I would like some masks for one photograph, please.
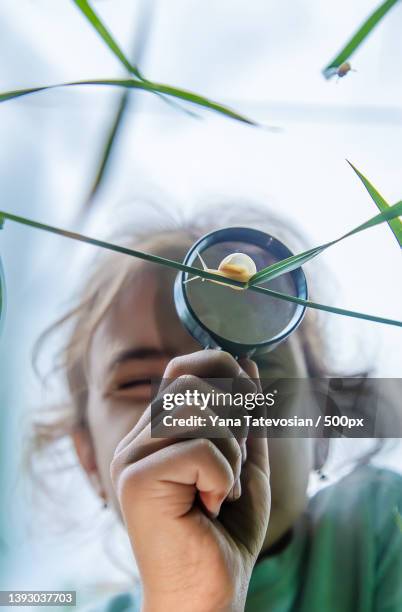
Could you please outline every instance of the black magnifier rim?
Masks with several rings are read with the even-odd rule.
[[[184,283],[187,272],[182,271],[177,275],[174,290],[176,308],[180,318],[192,336],[204,346],[213,345],[221,348],[239,356],[256,354],[265,352],[285,339],[299,326],[305,314],[306,306],[297,303],[294,314],[285,329],[269,340],[259,343],[245,344],[226,339],[213,332],[198,318],[189,301]],[[196,241],[187,253],[183,263],[187,265],[195,251],[203,250],[218,243],[238,241],[248,243],[262,248],[281,260],[294,255],[281,241],[270,235],[257,229],[242,227],[230,227],[217,230],[204,235]],[[297,297],[308,300],[308,291],[306,277],[301,267],[289,272],[295,285]]]

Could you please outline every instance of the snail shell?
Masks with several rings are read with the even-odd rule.
[[[219,265],[218,272],[225,276],[237,281],[247,282],[257,271],[255,263],[251,257],[243,253],[233,253],[224,258]]]
[[[208,268],[200,253],[196,253],[201,262],[203,270],[234,280],[247,283],[250,279],[257,271],[256,265],[255,264],[251,257],[243,253],[234,253],[227,256],[221,261],[217,270]],[[225,285],[236,290],[242,290],[246,287],[239,287],[215,280],[209,280],[214,283]],[[200,278],[199,276],[194,276],[184,281],[185,284]],[[203,278],[200,280],[204,281],[207,280]]]

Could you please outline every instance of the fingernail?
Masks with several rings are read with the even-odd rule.
[[[214,511],[211,512],[211,515],[213,519],[216,519],[219,515],[219,513],[221,508],[221,504],[219,504],[218,508]]]
[[[233,489],[233,499],[236,500],[240,498],[241,494],[241,486],[240,477],[236,482]]]
[[[246,444],[247,438],[240,438],[238,442],[240,447],[241,455],[241,462],[242,466],[245,462],[247,457],[247,448]]]

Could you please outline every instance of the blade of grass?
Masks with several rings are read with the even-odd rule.
[[[263,269],[250,278],[248,285],[253,285],[273,279],[285,273],[293,271],[317,256],[325,250],[345,239],[360,232],[400,216],[402,213],[402,203],[401,201],[376,215],[364,223],[338,238],[334,240],[308,250],[299,254],[291,256]]]
[[[222,281],[222,277],[220,276],[192,266],[188,266],[179,262],[110,243],[52,226],[40,223],[27,218],[14,215],[0,210],[0,229],[6,219],[18,223],[99,247],[116,252],[138,258],[181,271],[188,272],[209,280],[215,280]],[[309,308],[316,309],[345,316],[352,317],[399,327],[402,327],[402,321],[395,320],[357,312],[321,304],[265,288],[256,286],[247,287],[246,284],[227,278],[225,283],[235,286],[239,286],[252,291],[269,295],[274,298],[289,302],[296,303]]]
[[[140,78],[142,78],[141,74],[137,66],[131,63],[106,27],[86,0],[73,0],[74,4],[78,7],[101,37],[115,56],[116,56],[129,72]]]
[[[101,153],[99,165],[90,190],[81,212],[81,217],[85,215],[91,207],[102,185],[112,159],[112,154],[114,150],[130,104],[129,90],[125,89],[121,95],[117,107],[116,112],[108,129]],[[131,57],[135,59],[134,65],[137,66],[143,58],[149,36],[150,29],[152,18],[152,12],[153,4],[150,0],[142,1],[139,19],[136,23],[134,38],[134,42]]]
[[[116,113],[107,132],[98,168],[89,192],[79,216],[79,220],[87,213],[95,199],[102,185],[111,161],[112,155],[128,110],[130,106],[130,89],[125,89],[119,100]],[[127,61],[133,67],[134,65],[141,80],[145,80],[140,74],[138,70],[138,66],[144,53],[151,23],[152,3],[148,0],[146,0],[140,13],[140,19],[136,26],[135,42],[132,54],[136,61],[134,63]],[[199,116],[161,94],[156,94],[162,98],[164,102],[172,105],[185,113],[198,118]],[[99,19],[94,13],[92,9],[87,5],[94,20],[94,25],[100,33],[104,31],[105,27],[98,28],[96,24],[100,23]],[[110,34],[107,35],[111,38]]]
[[[171,86],[163,84],[146,81],[142,81],[135,79],[97,79],[93,80],[79,81],[42,86],[0,93],[0,103],[13,99],[40,92],[63,87],[88,86],[100,86],[121,87],[131,89],[138,89],[155,93],[161,93],[173,98],[184,100],[200,107],[208,109],[219,113],[225,116],[256,127],[258,124],[245,116],[238,113],[230,108],[196,93]]]
[[[390,206],[371,183],[368,180],[352,163],[347,160],[349,164],[360,179],[366,188],[369,194],[380,211],[384,211],[389,210]],[[388,223],[396,238],[400,247],[402,247],[402,223],[401,219],[397,218],[388,222]]]
[[[116,115],[113,119],[111,126],[102,149],[102,153],[99,166],[94,180],[84,206],[85,212],[89,209],[97,194],[103,182],[108,167],[110,163],[112,152],[117,140],[117,137],[120,132],[129,102],[129,90],[125,90],[119,101]]]
[[[328,79],[336,74],[337,70],[343,63],[347,61],[354,52],[362,43],[373,30],[376,26],[389,11],[399,0],[386,0],[372,13],[355,33],[349,41],[330,63],[323,69],[323,75]]]
[[[253,285],[248,287],[249,290],[270,295],[270,296],[284,301],[296,303],[309,308],[349,317],[385,324],[398,327],[402,327],[402,321],[391,319],[349,310],[314,302],[286,294],[263,287]]]
[[[118,245],[53,226],[37,222],[31,219],[11,214],[5,211],[0,211],[0,229],[5,220],[7,220],[68,238],[102,248],[172,268],[181,271],[193,274],[209,280],[217,280],[222,283],[222,276],[198,268],[193,266],[189,266],[173,260]],[[246,287],[245,283],[226,278],[224,283],[239,287]]]
[[[113,37],[111,33],[107,28],[98,15],[89,4],[87,0],[72,0],[101,37],[112,52],[120,61],[125,68],[139,79],[145,82],[150,82],[141,72],[138,66],[138,61],[134,64],[129,60]],[[153,92],[170,106],[193,117],[198,118],[197,114],[185,108],[175,101],[167,97],[163,93]]]

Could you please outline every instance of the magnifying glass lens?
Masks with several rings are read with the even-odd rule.
[[[240,290],[205,280],[197,279],[186,283],[187,298],[192,309],[199,320],[212,332],[227,340],[243,344],[259,344],[267,341],[281,333],[291,321],[298,306],[294,303],[282,301],[266,295],[247,290]],[[243,242],[237,241],[215,244],[204,249],[200,254],[208,268],[217,269],[221,261],[227,256],[234,253],[243,253],[251,257],[258,271],[278,261],[274,255],[260,247]],[[297,292],[294,280],[290,274],[285,274],[259,286],[295,296]],[[200,267],[200,259],[195,252],[194,260],[188,263]]]
[[[188,331],[205,347],[219,347],[237,356],[254,355],[271,349],[287,337],[301,323],[306,306],[247,289],[237,288],[222,283],[200,278],[190,273],[183,272],[178,275],[175,285],[175,303],[178,314]],[[251,259],[251,264],[257,272],[292,255],[291,251],[281,242],[272,236],[255,229],[233,227],[214,231],[199,239],[185,256],[184,264],[201,269],[218,270],[222,261],[231,256],[231,262],[240,263],[242,254]],[[269,281],[259,283],[259,286],[293,297],[307,299],[307,285],[303,270],[299,268]]]

